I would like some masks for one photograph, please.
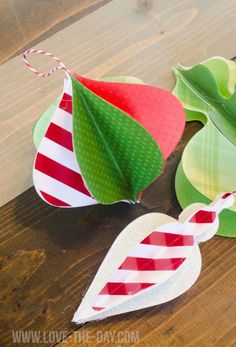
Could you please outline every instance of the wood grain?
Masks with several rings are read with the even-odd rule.
[[[138,332],[139,338],[133,345],[167,347],[171,346],[226,347],[236,345],[235,241],[231,239],[216,237],[202,245],[203,270],[197,283],[186,293],[170,303],[88,324],[78,327],[70,323],[72,316],[93,278],[108,249],[123,227],[139,216],[151,211],[163,212],[175,217],[181,212],[174,193],[174,176],[183,149],[190,138],[201,126],[193,122],[187,125],[183,138],[168,161],[165,173],[142,195],[142,204],[133,206],[121,203],[111,206],[94,206],[85,208],[64,210],[51,207],[42,202],[31,186],[31,169],[34,152],[31,137],[31,125],[41,112],[59,94],[62,83],[62,74],[46,80],[34,78],[22,65],[19,56],[0,66],[1,78],[1,112],[0,123],[1,135],[0,152],[1,157],[0,196],[2,204],[17,197],[0,208],[0,346],[13,347],[12,330],[38,331],[47,338],[52,331],[64,332],[70,338],[58,347],[96,346],[98,332],[102,346],[127,346],[131,344],[116,340],[112,342],[107,333],[111,332],[117,340],[119,332]],[[139,1],[117,0],[110,3],[49,38],[38,46],[62,57],[69,67],[93,77],[132,74],[145,80],[169,89],[173,86],[173,78],[170,71],[171,67],[180,61],[186,65],[194,64],[212,55],[235,56],[233,34],[236,24],[236,2],[192,0],[180,1]],[[40,16],[38,20],[37,38],[49,29]],[[55,346],[55,342],[32,343],[32,341],[18,346]],[[49,66],[45,61],[34,59],[43,69]],[[22,9],[18,14],[21,23],[26,11]],[[9,55],[22,47],[15,48],[9,44]],[[58,12],[56,21],[62,18],[63,14]],[[38,5],[46,6],[43,0]]]
[[[51,1],[13,0],[1,0],[0,5],[1,20],[0,27],[1,31],[0,42],[0,63],[3,63],[16,55],[21,53],[24,49],[28,48],[36,44],[60,30],[71,24],[101,6],[109,2],[111,0],[55,0]]]
[[[234,38],[232,34],[235,30],[236,24],[236,0],[229,0],[223,4],[221,0],[208,1],[202,0],[171,0],[149,1],[147,6],[141,6],[139,1],[125,0],[114,0],[92,13],[40,43],[37,47],[52,52],[63,60],[70,69],[95,78],[116,75],[135,75],[147,82],[169,89],[173,88],[173,78],[171,72],[171,67],[180,62],[186,65],[194,64],[213,55],[222,55],[229,58],[235,55]],[[0,177],[0,205],[4,204],[32,186],[31,171],[35,151],[32,144],[31,133],[32,125],[42,112],[58,95],[62,88],[62,73],[47,79],[39,79],[32,75],[23,65],[20,57],[15,57],[0,67],[1,91],[0,95],[1,109],[0,126],[1,132],[0,149],[1,165],[8,170],[1,170]],[[34,64],[44,70],[48,68],[48,62],[41,57],[37,60],[34,56]]]

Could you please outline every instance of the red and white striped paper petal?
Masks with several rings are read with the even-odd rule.
[[[137,294],[145,289],[157,284],[159,285],[168,280],[192,253],[194,244],[194,239],[192,235],[182,235],[183,229],[179,223],[171,223],[161,226],[156,229],[144,239],[135,247],[131,251],[106,284],[99,293],[94,302],[92,308],[99,310],[108,308],[123,302],[124,300],[129,299],[131,295]]]
[[[191,286],[197,278],[201,267],[201,259],[198,246],[199,241],[206,238],[203,234],[207,233],[207,238],[213,237],[212,230],[217,231],[219,213],[234,203],[233,193],[220,195],[210,206],[202,206],[197,211],[190,207],[183,223],[178,222],[169,217],[158,214],[150,214],[139,218],[124,229],[113,245],[100,269],[107,271],[107,276],[99,270],[88,292],[74,316],[73,321],[79,323],[95,319],[100,319],[115,314],[140,308],[141,296],[144,303],[142,307],[150,306],[170,300],[181,294]],[[153,222],[153,215],[155,215],[157,228],[149,229]],[[138,242],[134,243],[128,240],[133,237]],[[123,246],[126,252],[121,252]],[[155,292],[156,299],[152,296]],[[135,300],[135,304],[129,303]],[[122,255],[117,256],[120,251]]]
[[[33,176],[34,185],[36,190],[43,200],[54,206],[61,207],[78,207],[96,204],[97,202],[91,195],[86,186],[81,175],[80,169],[77,162],[73,148],[72,133],[72,95],[71,78],[65,79],[63,94],[60,103],[56,109],[46,132],[40,144],[34,161]]]

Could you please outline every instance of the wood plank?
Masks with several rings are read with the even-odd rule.
[[[152,83],[168,89],[172,89],[173,83],[171,67],[180,62],[186,65],[194,64],[213,55],[222,55],[229,58],[235,55],[234,38],[232,34],[235,30],[236,24],[236,4],[234,0],[230,0],[223,4],[220,0],[213,1],[191,0],[181,2],[177,0],[168,1],[164,0],[149,2],[150,6],[144,7],[140,6],[140,2],[128,0],[114,0],[93,13],[57,33],[40,43],[37,47],[54,53],[66,63],[70,69],[95,78],[114,75],[136,75],[148,83]],[[46,80],[35,77],[22,65],[21,57],[17,57],[0,66],[1,92],[1,112],[0,123],[1,135],[0,152],[2,169],[0,175],[0,205],[4,204],[32,186],[31,171],[35,151],[32,144],[31,133],[32,125],[41,113],[60,93],[62,86],[62,73]],[[34,59],[35,64],[44,70],[48,68],[48,61],[41,59]]]
[[[31,189],[0,209],[1,228],[0,233],[0,328],[0,343],[5,347],[13,345],[12,331],[25,330],[23,331],[36,330],[46,334],[56,330],[71,333],[75,327],[70,323],[72,315],[81,296],[85,291],[107,250],[108,245],[112,243],[119,231],[139,214],[143,214],[144,210],[141,206],[128,206],[123,203],[108,207],[102,206],[68,210],[56,209],[46,205],[36,196],[35,192]],[[39,346],[49,346],[45,342]],[[26,346],[32,346],[29,342]]]
[[[107,332],[113,332],[116,339],[118,331],[139,331],[139,346],[235,346],[235,240],[216,237],[201,246],[203,258],[203,271],[197,283],[185,294],[170,303],[77,327],[69,322],[73,315],[107,251],[122,228],[137,217],[151,210],[166,213],[176,217],[180,211],[174,192],[174,175],[183,149],[189,139],[199,128],[198,123],[190,123],[187,127],[182,140],[168,161],[165,173],[142,196],[142,205],[129,206],[121,203],[111,206],[94,206],[86,208],[66,210],[56,209],[43,203],[32,188],[0,208],[0,344],[6,347],[13,345],[12,330],[37,331],[48,340],[50,332],[58,331],[70,336],[66,343],[58,346],[96,345],[98,334],[100,339],[107,338]],[[205,3],[201,0],[144,2],[150,5],[144,6],[141,2],[121,0],[112,2],[84,19],[45,41],[41,47],[61,55],[68,66],[94,77],[117,74],[134,74],[143,79],[170,89],[173,84],[170,67],[180,60],[184,64],[193,64],[213,54],[221,54],[231,58],[235,53],[229,33],[234,31],[236,3],[232,1],[223,4],[219,1]],[[10,191],[6,201],[29,187],[31,183],[30,179],[31,163],[34,153],[30,136],[32,120],[56,97],[61,85],[62,75],[58,75],[46,81],[35,78],[21,66],[18,56],[2,66],[1,80],[6,88],[2,92],[4,104],[0,126],[4,136],[0,147],[4,174],[0,179],[1,186],[8,185],[0,193]],[[56,342],[41,341],[40,346],[53,346]],[[16,100],[12,99],[12,86],[16,88]],[[113,346],[109,338],[100,345]],[[46,68],[47,64],[38,60],[39,65]],[[32,346],[32,341],[23,346]],[[83,64],[79,64],[80,53]],[[83,37],[78,36],[79,31],[83,33]],[[11,67],[16,70],[14,76]],[[8,179],[16,177],[18,181]],[[115,345],[130,345],[120,343]]]
[[[0,53],[0,62],[1,64],[20,53],[27,48],[32,46],[49,37],[55,33],[97,9],[99,7],[109,2],[111,0],[57,0],[46,2],[48,1],[32,1],[26,0],[23,4],[21,0],[2,0],[0,4],[1,20]]]

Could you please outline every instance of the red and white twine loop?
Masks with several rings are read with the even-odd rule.
[[[44,51],[32,48],[27,50],[23,53],[23,60],[26,66],[34,73],[38,76],[41,77],[46,77],[50,76],[57,70],[64,70],[68,78],[71,74],[71,73],[69,69],[61,62],[59,58],[58,58],[52,54]],[[59,64],[57,65],[49,71],[45,73],[42,73],[36,70],[29,62],[27,56],[32,53],[35,53],[48,56],[54,60]]]

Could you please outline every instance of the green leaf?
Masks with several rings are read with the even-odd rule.
[[[208,203],[213,200],[218,193],[229,191],[234,191],[236,188],[235,178],[236,164],[236,95],[235,91],[236,75],[236,63],[222,58],[216,57],[190,68],[178,67],[174,70],[176,75],[176,85],[173,92],[180,100],[186,111],[186,115],[187,121],[198,120],[204,125],[203,129],[196,133],[191,139],[184,150],[181,163],[177,171],[175,187],[177,196],[181,206],[185,207],[191,203],[198,202]],[[224,236],[231,236],[235,237],[236,219],[236,203],[232,208],[221,213],[220,220],[220,226],[218,234]]]
[[[104,204],[110,204],[123,199],[137,201],[139,193],[161,174],[163,165],[163,157],[158,145],[151,135],[138,123],[128,115],[113,105],[102,99],[93,93],[74,78],[72,78],[73,102],[73,140],[76,157],[83,177],[89,190],[95,198],[95,199]]]
[[[214,124],[222,133],[225,136],[236,146],[236,91],[231,95],[232,86],[229,80],[230,68],[227,62],[218,58],[212,61],[197,65],[191,68],[185,68],[180,66],[175,69],[175,73],[177,77],[177,84],[174,90],[174,94],[182,101],[184,107],[188,109],[206,114]]]
[[[185,208],[191,204],[196,203],[203,203],[209,205],[212,201],[198,191],[190,182],[186,176],[183,169],[182,163],[180,161],[176,174],[176,194],[182,208]],[[220,221],[219,228],[216,235],[227,237],[236,237],[236,212],[229,209],[226,209],[221,212],[220,217]]]
[[[236,147],[224,137],[211,121],[208,121],[204,128],[197,132],[188,143],[183,153],[182,158],[183,167],[185,174],[192,185],[204,195],[210,199],[213,200],[218,193],[223,192],[234,191],[236,187],[235,173],[236,169]],[[236,204],[232,209],[236,210]]]

